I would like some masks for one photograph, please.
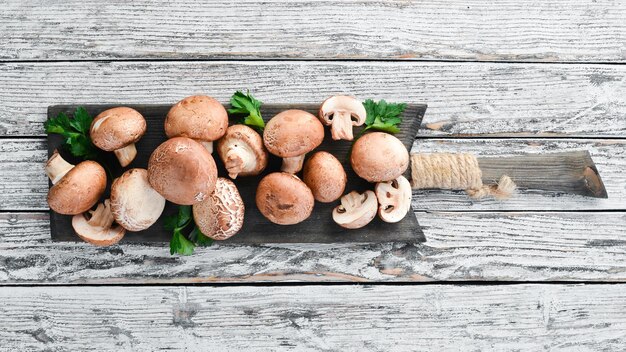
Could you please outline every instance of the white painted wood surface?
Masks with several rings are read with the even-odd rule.
[[[318,103],[332,94],[349,93],[358,97],[427,103],[429,107],[424,120],[423,136],[513,136],[550,137],[562,135],[575,136],[626,137],[626,66],[612,65],[476,63],[374,62],[177,62],[73,62],[0,64],[0,136],[42,136],[47,106],[66,103],[173,103],[190,94],[204,92],[225,102],[236,89],[251,89],[261,101],[280,103]]]
[[[157,59],[230,58],[387,59],[465,60],[493,60],[559,62],[624,62],[626,58],[626,3],[619,0],[575,0],[520,1],[504,0],[488,2],[478,0],[464,1],[432,0],[412,1],[236,1],[207,1],[185,0],[163,1],[123,1],[73,0],[52,2],[44,0],[5,0],[0,10],[0,60],[63,60],[152,58]]]
[[[603,199],[533,190],[520,190],[516,196],[506,201],[497,201],[492,199],[474,200],[470,198],[462,191],[414,191],[413,208],[419,211],[448,210],[626,210],[626,180],[623,175],[626,170],[626,140],[562,139],[417,139],[413,147],[412,152],[470,152],[480,156],[496,157],[526,153],[547,153],[566,150],[588,150],[595,162],[609,194],[609,199]],[[47,210],[46,195],[48,191],[48,181],[43,168],[48,153],[44,138],[33,139],[3,139],[0,146],[0,210]]]
[[[626,240],[624,233],[626,214],[622,212],[510,212],[417,212],[418,219],[428,241],[418,245],[407,245],[402,243],[321,245],[315,244],[286,245],[230,246],[217,245],[198,249],[192,257],[170,256],[168,244],[124,244],[101,249],[81,242],[51,242],[48,215],[44,213],[0,213],[0,282],[7,284],[42,283],[95,284],[127,283],[136,284],[166,283],[331,281],[356,282],[381,281],[464,281],[469,280],[490,281],[626,281]]]
[[[423,351],[494,350],[621,351],[626,341],[626,298],[621,285],[527,285],[489,286],[315,286],[293,287],[76,287],[1,288],[0,337],[3,349],[14,351],[34,350],[103,351],[284,351]]]

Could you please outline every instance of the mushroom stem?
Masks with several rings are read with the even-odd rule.
[[[302,168],[305,156],[305,154],[301,154],[303,155],[293,157],[289,157],[283,158],[283,162],[282,164],[281,171],[288,173],[294,174],[300,171]]]
[[[232,179],[236,179],[239,173],[248,169],[250,165],[254,165],[255,157],[254,153],[253,153],[242,146],[236,145],[238,146],[231,146],[226,155],[224,163],[229,175]]]
[[[127,166],[133,161],[137,154],[137,151],[134,143],[132,143],[120,149],[114,150],[114,153],[119,161],[122,167],[126,167]]]
[[[46,174],[51,180],[52,184],[56,184],[65,174],[71,170],[74,166],[63,159],[56,149],[53,154],[50,158],[46,164],[45,169]]]
[[[195,140],[204,146],[210,154],[211,153],[213,152],[213,142],[211,141],[207,141]]]
[[[90,210],[91,218],[87,221],[90,226],[95,227],[105,228],[107,229],[111,227],[113,223],[114,219],[110,207],[110,202],[108,199],[103,202],[105,203],[100,203],[95,210]]]
[[[352,127],[353,125],[351,117],[351,113],[348,111],[336,111],[333,115],[332,123],[331,128],[331,135],[333,140],[341,140],[341,139],[350,141],[353,140],[353,131]]]

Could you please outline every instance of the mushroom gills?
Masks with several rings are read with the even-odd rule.
[[[98,204],[97,208],[86,213],[75,215],[72,219],[72,225],[77,235],[87,242],[99,246],[105,246],[114,244],[120,241],[123,237],[126,231],[121,225],[112,226],[114,221],[113,215],[110,208],[110,202],[107,198],[103,203]]]
[[[341,199],[341,204],[334,209],[332,215],[335,222],[341,226],[348,229],[356,229],[364,227],[372,221],[376,215],[378,204],[375,193],[371,190],[367,190],[363,194],[353,191],[345,195]]]
[[[397,178],[390,181],[378,183],[375,188],[376,196],[380,205],[378,211],[379,217],[384,221],[390,223],[395,223],[401,221],[409,211],[411,207],[411,203],[412,193],[410,183],[404,176],[400,176]]]

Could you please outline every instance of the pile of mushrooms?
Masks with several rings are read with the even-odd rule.
[[[218,177],[218,169],[212,154],[214,149],[223,163],[230,179],[259,175],[266,170],[270,154],[282,159],[282,170],[268,173],[259,181],[255,201],[260,213],[273,223],[281,225],[297,224],[309,218],[316,202],[327,203],[340,202],[331,214],[334,221],[343,228],[354,229],[366,226],[378,215],[385,222],[393,223],[402,220],[411,207],[411,189],[408,180],[403,176],[409,165],[409,152],[395,136],[380,132],[367,133],[358,139],[351,148],[350,161],[352,168],[358,176],[373,184],[373,188],[360,193],[352,189],[346,194],[347,175],[340,161],[330,153],[314,150],[324,141],[324,126],[329,126],[332,140],[354,140],[353,127],[364,125],[366,118],[366,111],[361,101],[353,97],[342,95],[330,97],[321,104],[317,116],[302,110],[292,109],[280,112],[268,121],[264,131],[260,133],[245,125],[236,124],[229,127],[227,110],[215,98],[196,94],[183,99],[172,106],[164,120],[164,131],[168,138],[151,153],[147,169],[131,168],[112,181],[109,198],[98,204],[106,189],[107,175],[102,166],[93,161],[85,161],[75,165],[68,163],[55,151],[47,162],[46,172],[52,183],[48,196],[49,207],[57,213],[73,216],[72,225],[79,237],[90,243],[101,246],[119,242],[127,231],[141,231],[149,228],[160,218],[167,201],[181,205],[191,205],[194,221],[203,234],[217,240],[224,240],[236,234],[243,227],[245,207],[236,185],[228,178]],[[95,117],[89,131],[93,144],[104,151],[114,152],[122,167],[130,166],[138,153],[135,145],[146,132],[146,121],[138,111],[128,107],[115,107],[102,112]]]

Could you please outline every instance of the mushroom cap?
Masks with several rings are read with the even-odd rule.
[[[375,187],[375,193],[379,204],[378,215],[384,221],[390,223],[395,223],[401,221],[409,211],[411,207],[412,189],[409,181],[403,176],[400,176],[393,180],[385,182],[377,183]]]
[[[341,164],[338,159],[328,152],[320,151],[312,155],[306,162],[303,169],[303,181],[311,190],[315,199],[320,202],[325,203],[333,202],[341,197],[344,192],[347,181],[347,176]]]
[[[228,126],[228,118],[227,111],[221,103],[212,97],[201,95],[197,95],[185,98],[171,107],[166,117],[164,125],[165,131],[168,138],[179,136],[187,137],[198,140],[207,141],[213,141],[218,139],[224,135]]]
[[[322,142],[324,137],[324,127],[315,116],[305,111],[293,109],[284,111],[274,116],[266,125],[263,136],[265,146],[269,152],[283,158],[299,156],[307,153],[319,146]]]
[[[108,151],[113,151],[119,149],[136,142],[143,136],[146,131],[146,122],[143,116],[137,111],[128,107],[115,107],[104,111],[97,115],[92,122],[90,129],[90,136],[94,145],[103,150]]]
[[[392,180],[403,174],[409,166],[409,152],[400,140],[392,135],[381,132],[372,132],[364,135],[357,140],[353,146],[350,158],[352,167],[356,174],[362,178],[370,182],[383,182]]]
[[[245,170],[239,173],[239,176],[257,175],[263,171],[267,165],[268,159],[268,154],[264,147],[262,137],[253,129],[248,126],[241,124],[237,124],[229,127],[224,135],[217,143],[218,154],[224,162],[225,160],[231,144],[242,143],[244,148],[255,156],[254,160],[256,161],[253,170]]]
[[[96,162],[92,161],[83,161],[77,165],[68,172],[55,184],[50,189],[47,198],[48,203],[51,209],[56,212],[65,215],[73,215],[80,214],[88,210],[96,204],[104,192],[107,184],[107,177],[104,168]]]
[[[375,193],[371,190],[367,190],[363,194],[353,191],[345,195],[341,199],[341,204],[334,209],[332,213],[333,220],[339,225],[348,229],[357,229],[365,226],[373,220],[377,212],[378,204]]]
[[[134,168],[125,172],[119,177],[114,180],[111,187],[110,204],[112,213],[116,222],[129,231],[139,231],[147,229],[155,223],[163,212],[165,205],[165,198],[152,188],[148,180],[148,173],[146,169]]]
[[[256,204],[260,212],[269,220],[274,223],[281,225],[288,225],[300,223],[306,219],[311,215],[314,205],[314,199],[311,190],[297,176],[287,173],[279,172],[269,174],[262,179],[259,183],[256,194]]]
[[[167,200],[176,204],[185,205],[191,205],[202,201],[208,197],[214,190],[217,177],[217,170],[215,162],[210,153],[199,143],[189,138],[183,137],[176,137],[168,140],[157,147],[150,157],[148,165],[148,179],[151,186]]]
[[[124,236],[126,231],[121,225],[111,226],[111,224],[103,226],[93,225],[89,223],[89,219],[87,219],[87,213],[72,216],[72,226],[77,235],[86,242],[98,246],[108,246],[118,243]],[[109,203],[107,199],[103,204],[99,204],[97,210],[89,213],[101,212],[102,217],[111,217]]]
[[[243,201],[234,183],[228,179],[220,177],[217,180],[215,189],[209,198],[201,202],[193,205],[193,216],[196,224],[202,233],[211,238],[217,240],[224,240],[234,235],[241,229],[243,225],[245,209]]]
[[[367,112],[362,102],[355,97],[343,95],[338,95],[326,99],[321,105],[318,113],[319,117],[323,124],[327,125],[331,125],[332,121],[329,117],[336,112],[349,112],[352,118],[352,126],[361,126],[365,121],[367,116]]]

